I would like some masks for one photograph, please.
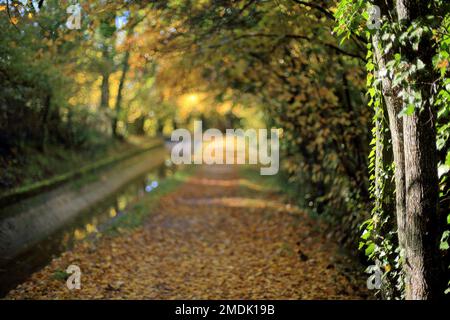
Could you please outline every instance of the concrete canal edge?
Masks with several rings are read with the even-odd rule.
[[[149,149],[127,158],[99,172],[90,172],[91,176],[95,177],[94,181],[87,182],[83,185],[77,185],[77,180],[70,180],[49,191],[34,195],[4,208],[0,209],[0,266],[10,261],[15,257],[52,234],[83,212],[115,193],[121,188],[134,179],[164,162],[167,151],[161,143],[158,147]]]

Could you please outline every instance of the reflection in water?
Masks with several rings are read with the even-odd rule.
[[[129,205],[137,201],[150,192],[154,192],[159,186],[161,180],[172,175],[175,169],[171,162],[166,160],[162,165],[129,183],[115,194],[89,210],[85,212],[80,213],[77,218],[72,221],[60,230],[18,257],[0,269],[0,296],[4,296],[7,292],[18,284],[24,281],[29,275],[45,266],[55,257],[72,247],[75,242],[98,235],[111,221],[121,215],[127,214],[126,210]]]
[[[101,226],[110,220],[126,213],[126,209],[131,203],[136,201],[143,197],[147,193],[151,192],[158,188],[160,180],[165,178],[173,174],[174,167],[172,167],[170,162],[166,163],[149,173],[135,180],[120,191],[112,198],[107,200],[101,207],[101,209],[91,210],[89,216],[88,220],[84,220],[73,232],[73,238],[76,240],[82,240],[94,233],[99,232],[98,225],[101,231]],[[72,242],[69,236],[66,243],[62,243],[65,248],[72,245]],[[109,207],[105,209],[105,205],[109,204]]]

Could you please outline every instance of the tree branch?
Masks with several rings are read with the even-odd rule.
[[[305,1],[297,0],[291,0],[298,4],[311,8],[315,9],[322,13],[328,18],[334,21],[336,20],[332,12],[331,12],[325,8],[317,4]],[[356,39],[360,41],[361,43],[366,44],[367,42],[364,38],[358,35],[352,33],[356,38]],[[355,39],[351,39],[354,40],[356,44],[356,40]]]
[[[335,18],[334,15],[329,11],[325,8],[321,6],[314,3],[309,2],[305,1],[297,0],[291,0],[298,4],[312,8],[317,10],[324,14],[327,18],[332,19],[334,22]]]
[[[255,33],[253,34],[245,34],[232,39],[234,41],[236,41],[245,38],[254,37],[258,37],[281,38],[288,38],[306,40],[312,42],[316,41],[307,36],[303,35],[293,34],[287,34],[281,35],[273,34]],[[363,62],[367,62],[365,58],[355,53],[352,53],[344,50],[333,44],[319,41],[317,42],[322,45],[332,49],[339,53],[350,57],[357,58],[363,61]]]

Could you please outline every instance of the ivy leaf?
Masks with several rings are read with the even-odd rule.
[[[450,166],[450,151],[449,151],[446,156],[445,163],[447,166]]]
[[[358,249],[359,250],[360,250],[364,247],[365,243],[363,242],[359,242]]]
[[[365,250],[365,255],[369,257],[372,255],[375,249],[375,245],[374,243],[370,243]]]
[[[448,250],[450,248],[448,240],[449,240],[450,235],[450,231],[448,230],[443,233],[440,244],[440,249],[443,250]]]
[[[365,230],[361,236],[362,239],[364,240],[368,240],[370,236],[370,232],[366,230]]]
[[[414,104],[409,104],[404,108],[403,108],[401,112],[398,115],[398,117],[407,116],[414,114],[415,108]]]
[[[417,65],[416,63],[417,67],[417,70],[421,70],[421,69],[425,68],[425,64],[419,59],[417,59]]]

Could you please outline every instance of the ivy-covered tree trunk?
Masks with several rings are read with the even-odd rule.
[[[419,40],[420,48],[414,48],[411,42],[396,42],[393,49],[385,51],[381,39],[381,30],[371,37],[374,48],[375,59],[381,72],[382,93],[388,114],[393,150],[395,168],[396,204],[397,229],[405,280],[405,298],[410,299],[428,299],[440,297],[443,293],[439,247],[438,189],[436,137],[435,123],[436,113],[429,100],[431,93],[431,85],[434,71],[432,65],[433,48],[426,34]],[[416,0],[397,0],[394,8],[386,8],[395,11],[402,33],[412,26],[413,21],[424,21],[428,13],[424,2]],[[394,54],[400,56],[410,69],[414,66],[419,71],[410,73],[407,80],[395,85],[389,75],[389,62],[394,60]],[[413,109],[401,116],[401,112],[410,108],[409,101],[402,97],[415,97],[420,103],[419,108],[415,102]]]
[[[418,65],[421,60],[424,67],[414,75],[415,79],[411,79],[411,86],[402,89],[410,95],[420,96],[422,103],[420,108],[415,107],[413,112],[403,117],[404,151],[405,164],[406,208],[404,236],[405,241],[404,246],[405,259],[404,263],[406,294],[406,299],[427,299],[439,297],[443,294],[439,248],[439,243],[438,192],[436,135],[436,112],[429,101],[433,71],[432,60],[432,43],[428,39],[431,35],[425,34],[420,41],[419,49],[414,50],[411,44],[403,45],[401,52],[409,65]],[[397,0],[396,5],[397,15],[401,26],[408,28],[415,19],[425,21],[427,13],[427,5],[417,0]]]
[[[402,104],[401,99],[397,97],[398,92],[395,90],[391,80],[387,77],[382,77],[382,88],[384,101],[387,110],[392,143],[392,147],[395,167],[394,169],[396,204],[396,217],[398,232],[399,244],[402,249],[406,246],[404,237],[405,233],[406,217],[406,198],[405,175],[404,145],[403,134],[403,121],[398,115],[402,109]],[[386,56],[383,56],[378,34],[373,36],[373,44],[376,62],[378,63],[379,70],[386,70]]]

